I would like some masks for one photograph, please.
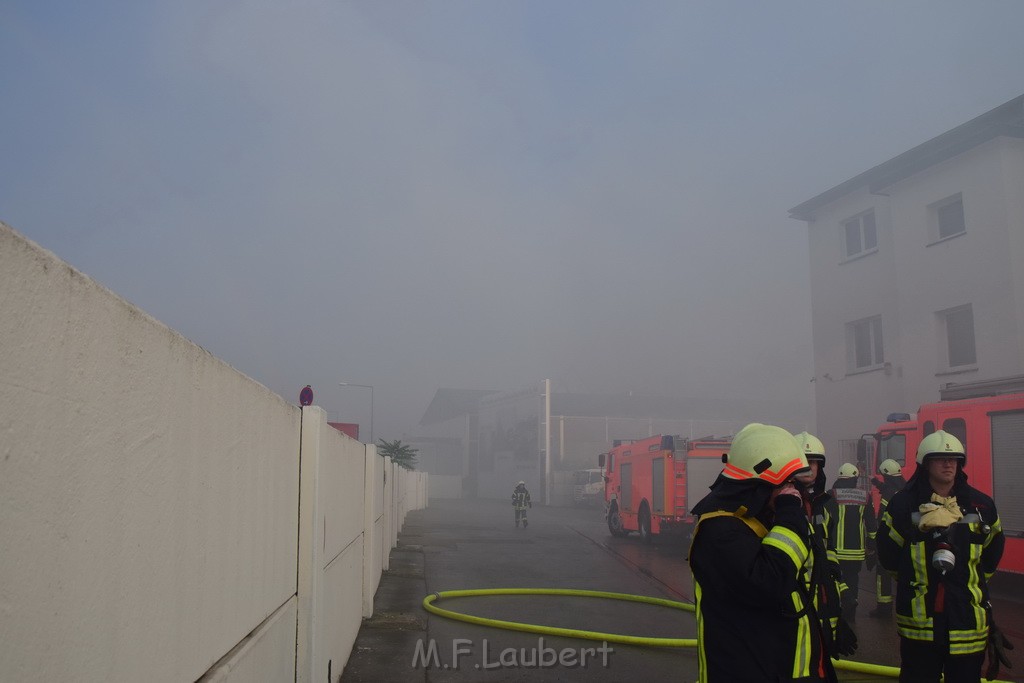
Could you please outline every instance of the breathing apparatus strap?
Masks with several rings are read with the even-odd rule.
[[[743,522],[761,538],[767,536],[768,530],[760,521],[755,518],[746,516],[747,510],[746,506],[741,506],[735,511],[731,512],[729,511],[719,510],[701,514],[691,536],[695,537],[701,523],[708,519],[716,517],[729,516],[735,517]]]

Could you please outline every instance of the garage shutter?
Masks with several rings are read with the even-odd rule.
[[[1009,536],[1024,536],[1024,496],[1020,495],[1020,485],[1024,480],[1024,411],[994,414],[992,420],[993,495],[1004,531]]]

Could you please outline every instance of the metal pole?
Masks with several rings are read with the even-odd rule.
[[[550,455],[551,443],[551,426],[550,422],[551,416],[551,380],[546,378],[545,383],[545,484],[545,492],[544,490],[545,505],[550,505],[551,481],[551,459]]]

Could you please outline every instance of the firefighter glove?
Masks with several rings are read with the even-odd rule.
[[[810,527],[803,510],[802,500],[799,496],[786,494],[777,496],[774,501],[775,509],[775,516],[774,523],[786,527],[795,533],[806,542],[809,536]]]
[[[857,635],[849,624],[841,616],[838,621],[835,639],[835,645],[836,655],[847,657],[852,656],[856,651],[858,647],[858,642]]]
[[[1005,651],[1014,649],[1014,646],[1007,639],[998,627],[994,625],[990,625],[987,649],[988,664],[984,678],[991,680],[995,679],[999,672],[1001,664],[1007,668],[1012,668],[1012,664],[1007,657]]]
[[[870,550],[866,552],[865,561],[865,567],[870,571],[874,571],[876,567],[877,563],[877,556],[875,550]]]

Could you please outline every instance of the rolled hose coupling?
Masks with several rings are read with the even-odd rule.
[[[956,559],[953,547],[949,538],[948,528],[944,529],[937,529],[933,531],[932,538],[935,543],[935,548],[932,554],[931,561],[933,567],[942,574],[952,571],[955,566]]]

